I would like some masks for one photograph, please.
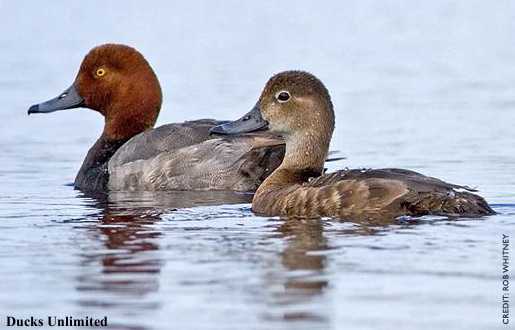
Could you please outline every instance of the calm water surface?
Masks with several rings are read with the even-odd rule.
[[[509,1],[465,2],[343,1],[323,4],[307,1],[223,2],[134,2],[0,1],[0,98],[2,105],[0,128],[0,319],[3,328],[6,316],[107,316],[112,329],[501,329],[501,234],[515,235],[515,69],[515,4]],[[107,196],[87,196],[69,186],[89,147],[101,133],[103,121],[96,113],[82,109],[27,118],[28,105],[54,97],[73,81],[82,57],[92,46],[109,41],[132,44],[144,53],[159,75],[165,96],[159,124],[197,118],[233,119],[251,108],[270,74],[286,69],[304,69],[319,75],[332,93],[338,123],[331,148],[348,158],[328,167],[405,167],[453,182],[476,186],[500,215],[477,219],[426,218],[382,223],[343,222],[334,220],[304,221],[257,217],[250,212],[249,195],[220,193],[114,194]]]

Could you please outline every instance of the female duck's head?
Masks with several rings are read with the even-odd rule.
[[[273,132],[281,134],[286,139],[286,153],[283,165],[293,162],[298,166],[310,166],[321,167],[326,157],[334,127],[334,112],[329,92],[320,80],[310,73],[299,71],[285,71],[274,76],[268,81],[257,103],[251,111],[239,119],[213,128],[211,132],[221,134],[234,134],[254,131],[267,127]]]
[[[251,111],[236,121],[223,124],[212,129],[212,133],[227,134],[234,134],[254,131],[267,127],[272,131],[279,133],[286,137],[319,130],[332,134],[334,126],[334,115],[333,108],[328,91],[321,81],[312,74],[301,71],[286,71],[275,75],[268,81],[257,103]]]
[[[142,55],[135,49],[124,45],[112,44],[106,44],[94,48],[87,54],[82,63],[74,83],[66,90],[55,98],[45,102],[31,106],[28,113],[45,113],[82,107],[90,108],[99,112],[105,117],[104,135],[109,140],[120,140],[127,139],[153,126],[157,119],[161,105],[162,96],[159,82],[151,67]]]

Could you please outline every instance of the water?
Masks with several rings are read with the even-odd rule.
[[[112,329],[501,329],[501,234],[515,234],[515,133],[512,126],[515,122],[515,6],[512,1],[480,2],[433,1],[424,3],[355,1],[324,3],[293,1],[244,3],[227,1],[222,4],[211,2],[66,2],[0,1],[1,26],[0,97],[3,106],[0,127],[0,263],[0,323],[5,327],[5,317],[106,316]],[[131,44],[144,53],[159,75],[165,96],[159,124],[197,118],[234,119],[251,108],[269,76],[284,69],[305,69],[321,77],[331,92],[336,109],[337,124],[331,147],[348,158],[329,169],[348,167],[398,167],[412,169],[453,182],[477,186],[499,215],[478,219],[451,220],[429,217],[417,220],[382,223],[357,223],[332,220],[304,221],[257,217],[250,212],[249,196],[217,193],[113,194],[106,198],[84,195],[70,186],[88,148],[102,131],[102,119],[92,111],[80,110],[26,117],[28,105],[54,97],[72,82],[83,56],[92,46],[109,41]]]

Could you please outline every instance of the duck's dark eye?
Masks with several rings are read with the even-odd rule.
[[[276,94],[276,96],[277,100],[282,103],[285,102],[286,102],[290,99],[290,95],[289,92],[285,91],[282,91]]]

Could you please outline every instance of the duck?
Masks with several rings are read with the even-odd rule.
[[[104,117],[104,127],[100,136],[89,150],[77,174],[73,184],[76,189],[89,192],[131,191],[196,190],[214,190],[254,192],[261,183],[280,163],[284,154],[284,141],[278,136],[265,131],[237,136],[217,136],[210,133],[210,129],[224,122],[212,119],[203,119],[165,125],[154,128],[162,103],[162,91],[157,76],[148,62],[141,53],[132,47],[120,44],[104,44],[91,49],[83,59],[73,84],[55,98],[30,106],[28,114],[39,114],[81,108],[93,109]],[[249,117],[241,125],[253,123],[253,118]]]
[[[347,169],[324,174],[323,169],[335,123],[334,109],[329,92],[322,82],[312,74],[302,71],[285,71],[272,76],[266,84],[256,105],[251,111],[254,119],[253,125],[241,125],[241,120],[221,124],[212,128],[211,132],[218,134],[239,134],[268,127],[271,132],[280,134],[285,140],[286,148],[283,162],[263,181],[252,198],[252,210],[259,215],[310,218],[370,219],[381,218],[392,218],[429,215],[453,216],[481,216],[495,214],[493,210],[483,198],[473,193],[475,190],[467,186],[456,185],[409,170],[393,168],[375,169]]]

